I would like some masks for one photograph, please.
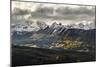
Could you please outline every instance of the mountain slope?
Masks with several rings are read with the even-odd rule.
[[[23,47],[15,46],[17,47],[13,47],[12,52],[12,66],[21,66],[30,65],[34,65],[49,64],[64,63],[80,62],[82,62],[95,61],[95,52],[91,52],[93,51],[89,52],[80,52],[74,51],[68,50],[70,51],[66,50],[58,50],[48,49],[44,48],[46,49],[42,48],[35,48]]]

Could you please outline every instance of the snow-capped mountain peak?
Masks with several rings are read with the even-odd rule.
[[[47,26],[48,25],[44,22],[40,21],[32,22],[34,21],[26,21],[26,23],[22,24],[13,24],[11,25],[12,29],[12,31],[37,31],[41,29],[45,29]]]

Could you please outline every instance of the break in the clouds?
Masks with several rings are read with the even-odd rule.
[[[14,22],[19,21],[23,22],[21,21],[25,20],[23,21],[28,20],[32,19],[31,20],[33,19],[34,20],[38,19],[36,20],[40,20],[44,21],[44,19],[47,23],[48,24],[54,23],[51,21],[56,21],[60,22],[64,24],[77,23],[82,23],[80,22],[85,23],[89,23],[87,22],[91,23],[89,22],[95,23],[95,6],[91,6],[77,5],[72,5],[62,4],[58,4],[42,3],[30,2],[26,2],[12,1],[12,20],[14,19],[13,23]]]

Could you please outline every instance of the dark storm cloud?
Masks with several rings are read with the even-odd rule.
[[[23,2],[15,2],[14,0],[14,8],[12,14],[17,16],[21,16],[31,14],[31,17],[39,19],[37,18],[41,18],[51,19],[58,20],[90,20],[95,18],[95,6],[88,6],[80,5],[82,6],[76,5],[78,6],[77,8],[75,4],[75,6],[73,5],[64,5],[64,6],[56,4],[52,4],[38,3]],[[32,8],[33,7],[35,8]]]
[[[94,19],[95,15],[95,7],[90,8],[86,6],[82,7],[84,6],[75,8],[67,7],[59,7],[55,9],[57,10],[54,10],[55,6],[51,8],[52,7],[40,7],[42,6],[38,7],[35,11],[31,13],[32,17],[37,18],[47,18],[56,20],[60,19],[58,20],[64,20],[62,19],[66,20],[64,19],[68,20],[66,19],[71,20],[89,20]]]
[[[95,8],[90,8],[89,10],[89,8],[85,6],[85,7],[74,8],[66,7],[56,9],[56,12],[61,15],[84,15],[93,16],[95,13]]]
[[[11,19],[15,21],[12,21],[16,23],[20,22],[21,23],[25,21],[26,20],[38,20],[47,21],[48,24],[52,23],[52,21],[60,21],[64,23],[65,24],[70,23],[68,24],[72,23],[76,23],[80,22],[84,23],[93,22],[95,19],[95,6],[89,6],[79,5],[81,6],[77,5],[66,5],[58,4],[60,5],[56,4],[52,4],[42,3],[26,2],[19,2],[13,1],[12,4],[13,2],[12,11],[12,16],[13,18]]]
[[[53,14],[53,8],[51,7],[41,7],[42,5],[39,7],[36,8],[38,9],[34,10],[36,11],[32,13],[36,13],[42,15],[49,15]]]
[[[30,13],[29,10],[17,8],[14,8],[13,13],[13,15],[25,15]]]

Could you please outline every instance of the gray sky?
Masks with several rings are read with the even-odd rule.
[[[50,25],[54,22],[56,21],[57,23],[61,22],[63,24],[71,24],[84,23],[82,24],[91,23],[95,23],[95,6],[87,6],[73,5],[57,4],[43,3],[27,2],[12,1],[12,20],[13,22],[11,23],[22,23],[26,21],[27,20],[36,21],[34,20],[39,20],[44,21],[48,24]]]

